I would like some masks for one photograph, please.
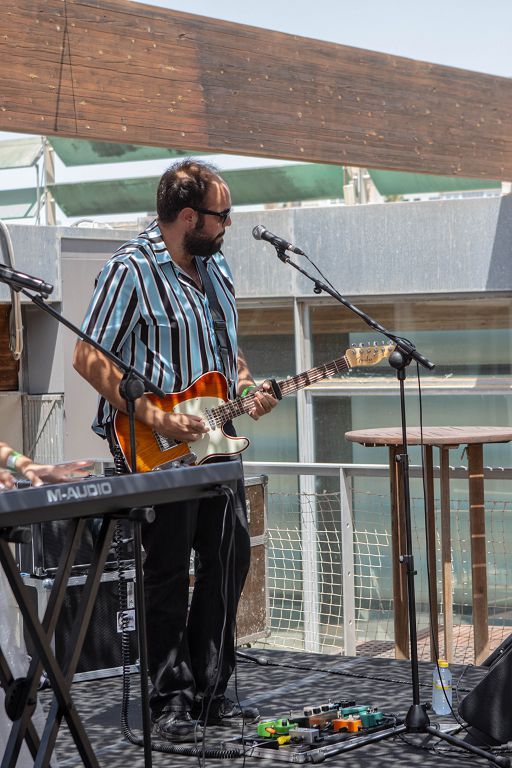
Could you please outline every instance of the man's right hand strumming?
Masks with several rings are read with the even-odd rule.
[[[159,425],[154,427],[158,433],[182,442],[193,442],[198,440],[210,430],[202,418],[198,416],[186,414],[173,414],[164,412],[160,412]]]

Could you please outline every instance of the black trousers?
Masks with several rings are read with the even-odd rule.
[[[235,663],[235,626],[237,606],[249,566],[250,554],[250,540],[247,523],[244,486],[240,480],[237,490],[234,507],[222,496],[187,502],[176,502],[155,507],[156,519],[143,527],[142,536],[145,553],[144,574],[148,644],[148,666],[153,687],[150,696],[150,706],[153,715],[172,710],[190,711],[194,699],[223,695]],[[195,580],[191,605],[188,611],[190,557],[192,547],[195,552]]]

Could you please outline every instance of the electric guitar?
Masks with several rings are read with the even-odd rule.
[[[223,424],[238,416],[248,413],[253,404],[254,396],[252,392],[243,397],[239,396],[232,400],[228,400],[228,385],[225,376],[219,372],[209,372],[204,374],[184,391],[168,394],[161,398],[151,393],[146,395],[157,407],[168,413],[200,416],[210,429],[201,438],[188,444],[162,435],[139,421],[136,425],[136,441],[137,471],[144,472],[167,467],[174,463],[193,464],[202,464],[215,457],[228,457],[241,453],[250,443],[248,438],[227,436],[223,430]],[[364,347],[350,347],[343,357],[323,365],[318,366],[279,382],[271,380],[274,395],[279,399],[333,375],[346,372],[355,367],[374,365],[389,357],[395,345],[376,345]],[[127,415],[118,410],[113,418],[115,437],[127,464],[131,468],[130,455],[129,421]]]

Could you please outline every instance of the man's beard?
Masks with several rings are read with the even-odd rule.
[[[224,231],[216,237],[212,238],[202,234],[197,227],[194,231],[185,234],[184,237],[183,242],[185,249],[190,255],[203,257],[210,256],[219,251],[224,233]]]

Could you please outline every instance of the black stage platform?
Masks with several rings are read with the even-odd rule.
[[[281,651],[260,651],[254,648],[243,652],[253,657],[270,661],[272,665],[262,666],[240,659],[237,671],[239,699],[257,703],[264,718],[286,717],[289,712],[310,704],[353,698],[357,704],[375,706],[380,710],[404,715],[411,701],[410,666],[408,662],[383,659],[354,658]],[[144,766],[143,748],[132,745],[123,738],[120,723],[122,682],[120,677],[75,683],[72,688],[72,695],[101,766],[108,768],[138,768]],[[348,765],[352,768],[411,766],[421,765],[425,768],[490,765],[485,761],[425,736],[408,734],[330,758],[325,762],[334,766]],[[486,669],[453,665],[454,701],[457,701],[456,686],[461,673],[459,700],[486,674]],[[73,768],[82,764],[63,724],[57,743],[58,768]],[[207,758],[207,766],[252,766],[287,765],[279,761],[250,757],[227,760]],[[138,675],[132,675],[129,723],[140,734],[140,689]],[[153,766],[199,766],[198,758],[153,753]],[[429,701],[431,696],[432,664],[421,662],[420,669],[422,702]],[[228,734],[226,729],[207,729],[207,747],[219,747]],[[429,713],[432,723],[439,722],[444,728],[455,724],[452,718],[439,718]],[[49,701],[50,691],[42,691],[39,695],[43,706]],[[437,754],[419,747],[433,746],[435,741]]]

